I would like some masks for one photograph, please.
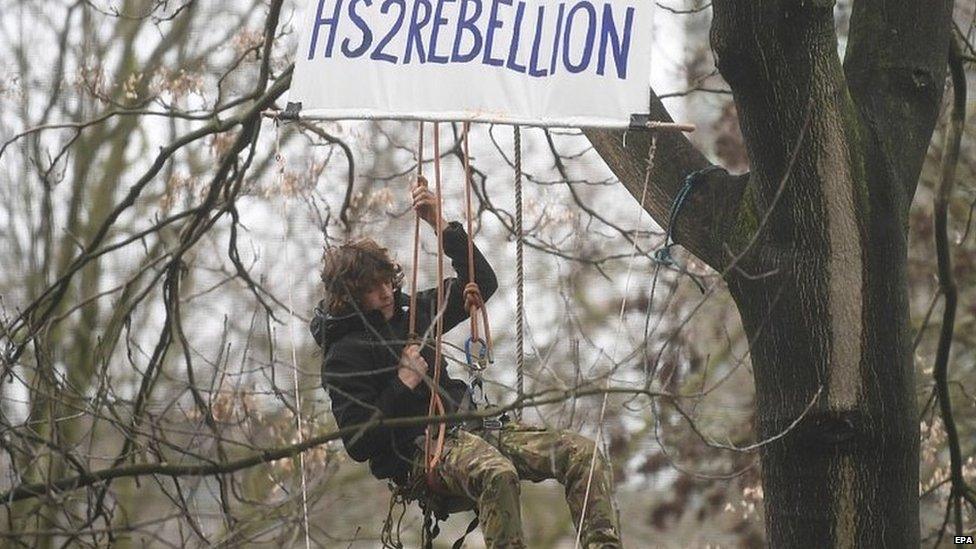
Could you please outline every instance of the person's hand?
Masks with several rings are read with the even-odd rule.
[[[398,376],[403,383],[408,387],[412,389],[416,387],[423,379],[427,372],[428,366],[427,361],[420,355],[420,347],[417,345],[408,345],[403,348],[398,366]]]
[[[437,203],[435,195],[428,189],[428,181],[422,176],[418,176],[411,186],[411,191],[413,207],[419,217],[436,229],[437,223]],[[446,226],[446,222],[442,222],[442,226]]]

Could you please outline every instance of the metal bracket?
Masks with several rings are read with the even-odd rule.
[[[298,120],[300,112],[302,109],[302,102],[288,102],[284,111],[279,114],[279,118],[283,120]]]
[[[650,120],[650,114],[642,114],[636,113],[631,115],[628,130],[647,130],[647,124]]]
[[[665,122],[652,120],[650,114],[635,113],[631,114],[630,123],[628,130],[643,131],[654,130],[669,131],[692,132],[697,128],[692,124],[686,124],[671,122]]]

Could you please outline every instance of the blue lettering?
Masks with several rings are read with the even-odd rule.
[[[506,67],[517,72],[525,73],[527,68],[523,65],[517,65],[516,59],[521,29],[521,24],[525,9],[525,2],[519,2],[516,13],[514,25],[513,36],[506,65]]]
[[[499,5],[503,4],[511,6],[514,0],[493,0],[493,2],[488,23],[488,27],[486,31],[484,57],[482,63],[493,66],[503,66],[503,59],[491,57],[492,45],[495,30],[502,27],[502,21],[498,20],[498,9]]]
[[[414,6],[411,17],[411,21],[408,29],[406,49],[403,64],[409,64],[411,59],[411,54],[416,44],[417,56],[420,64],[426,63],[426,55],[420,31],[430,21],[432,9],[429,0],[415,0]],[[420,6],[424,6],[424,15],[421,20],[418,16]]]
[[[556,75],[559,66],[573,74],[587,71],[595,61],[597,75],[625,79],[628,73],[630,48],[634,31],[635,7],[625,7],[623,13],[614,13],[614,2],[603,2],[601,13],[594,0],[577,0],[561,2],[535,3],[528,0],[413,0],[412,6],[405,0],[331,0],[318,0],[307,54],[309,59],[332,57],[338,41],[341,55],[351,59],[362,57],[372,50],[369,59],[394,63],[410,64],[415,59],[418,64],[467,63],[480,58],[485,65],[501,67],[536,78]],[[493,50],[499,29],[512,25],[506,56],[496,56]],[[393,25],[386,29],[376,29],[365,14],[375,4]],[[390,44],[404,29],[406,42],[402,57],[388,53]],[[551,52],[544,51],[542,43],[549,26],[554,27]],[[535,4],[536,14],[534,29],[528,24],[526,13],[529,4]],[[530,51],[526,54],[521,42],[529,42],[522,25],[529,27],[526,32],[533,31]],[[444,43],[453,29],[454,33],[450,53]],[[458,4],[457,22],[453,22],[451,3]],[[341,20],[347,16],[353,29]],[[505,7],[513,8],[515,13],[503,11]],[[504,28],[505,40],[509,29]],[[544,58],[550,54],[549,64]]]
[[[443,5],[447,2],[454,2],[458,0],[437,0],[437,5],[435,10],[429,48],[429,61],[434,63],[445,64],[449,61],[448,56],[440,56],[436,55],[436,45],[440,27],[447,23],[447,19],[442,17],[442,11]]]
[[[394,24],[386,35],[381,39],[376,48],[370,56],[370,59],[396,63],[398,59],[396,56],[384,53],[383,50],[401,28],[406,10],[404,0],[386,0],[381,7],[381,13],[386,14],[394,4],[400,6],[400,11]]]
[[[451,58],[451,63],[460,62],[468,62],[476,58],[479,54],[482,42],[482,37],[480,32],[474,23],[479,17],[482,11],[482,5],[481,0],[460,0],[460,11]],[[464,30],[470,31],[474,43],[470,52],[461,54],[460,49],[462,34]],[[465,16],[467,12],[467,7],[469,3],[473,3],[476,9],[473,15],[468,20]]]
[[[595,34],[596,11],[592,4],[586,0],[582,0],[570,9],[567,17],[565,34],[563,40],[563,62],[567,69],[571,73],[578,73],[584,71],[587,67],[592,57],[593,45]],[[582,9],[585,10],[588,16],[588,26],[581,59],[579,63],[574,65],[570,58],[570,53],[572,29],[574,21],[574,15]]]
[[[550,74],[555,75],[556,71],[559,48],[560,41],[565,10],[565,4],[560,4],[557,17],[557,24],[555,32],[550,69]]]
[[[481,33],[474,23],[481,14],[481,0],[460,0],[461,4],[461,13],[458,17],[458,22],[457,31],[454,35],[454,50],[451,54],[451,63],[466,63],[477,57],[481,49]],[[461,33],[466,30],[471,33],[471,36],[474,40],[474,44],[468,53],[461,53]],[[474,4],[475,10],[470,19],[463,17],[468,13],[468,3]]]
[[[612,52],[617,71],[618,79],[626,79],[628,58],[634,11],[633,7],[627,8],[625,18],[623,34],[623,38],[621,42],[612,14],[611,4],[605,4],[603,14],[602,29],[600,43],[600,51],[597,69],[597,75],[604,75],[607,58],[607,46],[612,42]]]
[[[528,74],[533,77],[543,77],[549,73],[544,69],[539,69],[538,65],[539,47],[541,42],[545,8],[544,4],[538,7],[538,14],[535,32],[530,58],[529,69]]]
[[[362,56],[368,49],[372,42],[373,34],[366,22],[356,13],[355,8],[357,2],[362,1],[368,7],[372,5],[372,0],[351,0],[349,6],[349,17],[358,28],[362,31],[363,37],[359,47],[350,50],[351,39],[347,38],[343,40],[341,47],[343,54],[350,58],[354,58]]]
[[[308,59],[310,60],[314,58],[320,28],[325,25],[329,26],[329,34],[324,57],[327,58],[331,57],[339,19],[340,8],[342,4],[342,0],[336,0],[335,7],[331,18],[321,16],[326,0],[319,0],[317,8],[315,24],[313,24],[312,35],[308,52]]]

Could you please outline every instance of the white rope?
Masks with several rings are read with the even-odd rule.
[[[288,276],[289,335],[291,346],[291,354],[293,370],[294,393],[296,413],[297,438],[300,445],[304,440],[302,418],[301,414],[302,410],[296,340],[294,327],[295,321],[293,292],[294,284],[294,269],[290,268],[289,249],[289,241],[291,225],[290,221],[290,199],[285,196],[285,225],[284,262],[289,275]],[[309,531],[306,472],[305,467],[304,451],[298,454],[300,468],[304,539],[306,549],[310,549],[310,538]],[[275,162],[277,167],[276,186],[280,188],[280,184],[284,179],[285,163],[280,152],[280,127],[277,119],[275,122]]]
[[[521,131],[520,126],[514,125],[515,192],[516,224],[517,282],[516,296],[517,300],[516,337],[517,398],[520,404],[524,396],[524,243],[522,188],[522,154]],[[515,409],[516,422],[522,420],[522,409],[521,405]]]
[[[621,333],[624,327],[623,320],[628,299],[631,276],[634,262],[638,254],[638,247],[641,224],[644,216],[644,204],[653,166],[657,143],[657,134],[652,131],[645,175],[640,200],[638,204],[636,225],[632,251],[628,266],[623,297],[618,315],[618,327],[617,334]],[[585,493],[580,516],[574,548],[580,548],[583,523],[590,494],[595,465],[599,451],[596,445],[602,442],[603,434],[603,425],[607,406],[612,373],[612,369],[606,378],[604,393],[598,423],[598,431],[594,442],[595,446],[589,469]],[[619,337],[615,337],[609,356],[611,364],[613,364]]]

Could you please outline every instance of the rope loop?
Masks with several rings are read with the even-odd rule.
[[[468,281],[463,290],[464,307],[470,319],[470,336],[465,345],[465,349],[468,366],[473,370],[480,371],[485,369],[487,365],[493,362],[492,353],[493,346],[488,316],[483,296],[475,278],[475,259],[473,237],[473,221],[474,215],[472,201],[472,192],[473,182],[471,176],[469,149],[469,143],[470,123],[466,122],[463,127],[462,141],[463,149],[463,159],[465,179],[465,214],[467,225],[468,239],[467,248],[468,270]],[[479,315],[483,326],[484,338],[480,337],[479,322]],[[473,354],[470,349],[476,342],[479,346],[478,352]],[[473,358],[476,353],[477,359]]]
[[[679,215],[688,198],[707,173],[723,169],[713,164],[704,168],[692,172],[685,177],[684,182],[674,199],[669,214],[669,220],[664,245],[653,252],[652,257],[655,262],[663,266],[671,268],[689,276],[703,294],[705,289],[698,277],[679,264],[675,259],[671,251],[677,244],[674,239],[674,233]]]
[[[673,236],[678,217],[687,199],[695,188],[697,184],[702,181],[703,176],[714,171],[722,170],[721,166],[711,165],[704,168],[692,172],[685,177],[683,185],[675,197],[670,210],[668,228],[666,234],[665,247],[670,247],[675,245]]]

